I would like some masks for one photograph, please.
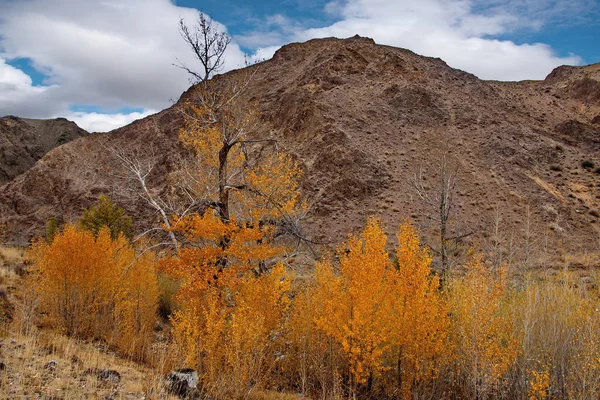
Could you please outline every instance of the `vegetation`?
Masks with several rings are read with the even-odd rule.
[[[132,360],[144,360],[156,369],[143,372],[153,380],[152,390],[161,391],[160,371],[175,367],[192,367],[200,373],[199,391],[213,398],[277,398],[273,390],[302,394],[308,398],[481,398],[597,398],[600,379],[600,316],[597,311],[600,300],[596,287],[597,275],[592,271],[584,282],[576,271],[522,273],[521,268],[495,267],[479,255],[471,255],[471,263],[455,268],[441,287],[439,276],[431,269],[431,256],[410,221],[403,221],[398,234],[398,245],[392,255],[387,252],[388,241],[380,221],[370,218],[360,235],[352,235],[336,254],[317,263],[315,274],[298,278],[279,261],[287,249],[275,244],[274,227],[240,221],[234,216],[224,223],[216,212],[192,215],[176,226],[184,244],[177,254],[161,256],[160,269],[177,285],[167,285],[176,306],[167,307],[171,339],[161,351],[152,349],[160,293],[157,278],[157,255],[133,247],[122,234],[113,240],[106,226],[96,236],[76,225],[66,225],[51,243],[40,239],[28,253],[32,263],[22,295],[24,300],[30,288],[35,296],[34,322],[49,335],[65,334],[74,338],[100,341]],[[23,324],[26,307],[18,306],[13,324]],[[73,345],[61,345],[66,358]],[[42,339],[21,338],[30,345]]]
[[[133,220],[103,195],[97,204],[84,212],[79,222],[59,229],[55,219],[49,220],[45,240],[37,240],[28,251],[28,268],[16,297],[0,286],[0,311],[14,313],[15,320],[1,323],[20,336],[8,347],[0,346],[0,355],[15,365],[26,358],[30,380],[43,375],[48,382],[59,376],[67,383],[57,390],[66,397],[88,397],[111,382],[86,384],[77,392],[72,381],[74,374],[102,376],[97,363],[108,363],[108,351],[120,359],[123,376],[133,377],[132,369],[140,368],[145,389],[132,392],[151,398],[168,396],[163,376],[172,369],[189,368],[198,373],[197,396],[214,399],[253,399],[302,398],[407,399],[436,398],[493,399],[599,398],[600,391],[600,297],[597,274],[591,270],[583,281],[578,271],[535,270],[488,261],[473,248],[468,262],[449,266],[447,224],[450,219],[456,174],[443,159],[439,182],[430,190],[419,171],[412,184],[439,223],[441,268],[433,269],[431,254],[410,219],[400,223],[394,252],[382,221],[370,217],[361,232],[353,234],[331,254],[315,258],[315,263],[297,275],[291,268],[291,239],[305,240],[297,224],[303,209],[299,196],[301,169],[290,155],[278,151],[273,138],[261,138],[259,106],[243,101],[244,80],[231,86],[214,88],[205,80],[220,67],[229,38],[211,32],[210,23],[201,13],[197,28],[191,31],[181,20],[180,29],[187,43],[195,50],[202,35],[214,38],[215,56],[195,52],[204,65],[199,74],[187,69],[200,83],[194,90],[194,101],[184,106],[185,126],[180,132],[181,143],[195,155],[184,192],[194,203],[176,216],[145,185],[146,174],[133,163],[127,165],[136,172],[146,200],[159,212],[172,245],[168,251],[153,253],[160,246],[150,240],[130,240]],[[5,380],[0,369],[0,390],[28,385],[21,375]],[[55,356],[33,374],[31,347],[39,354]],[[531,267],[531,233],[528,227],[523,243],[526,267]],[[100,357],[90,349],[92,345],[108,350]],[[73,347],[84,346],[86,357],[74,354]],[[54,373],[57,363],[73,365]],[[21,343],[28,348],[18,355]]]
[[[55,236],[51,244],[39,240],[32,248],[30,254],[34,269],[28,278],[38,297],[39,311],[44,323],[70,336],[86,338],[102,339],[116,346],[125,354],[142,358],[151,340],[151,334],[155,321],[158,293],[154,264],[154,256],[150,251],[139,257],[122,235],[113,240],[109,228],[101,228],[96,238],[92,233],[68,224],[63,231]]]
[[[100,231],[104,227],[108,227],[112,240],[117,239],[120,234],[130,239],[131,233],[132,218],[126,215],[123,209],[112,203],[108,196],[104,195],[100,195],[99,199],[97,204],[84,211],[79,223],[82,228],[93,233],[94,236],[98,236]]]
[[[57,219],[54,215],[48,219],[48,220],[46,224],[45,236],[47,243],[51,243],[56,235],[59,231]]]

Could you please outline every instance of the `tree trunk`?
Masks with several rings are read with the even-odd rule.
[[[231,147],[226,143],[224,143],[223,146],[219,152],[219,177],[218,175],[219,183],[219,215],[222,222],[228,223],[230,218],[229,209],[229,191],[227,187],[227,158]]]

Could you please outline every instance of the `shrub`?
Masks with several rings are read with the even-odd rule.
[[[46,240],[48,243],[52,243],[53,240],[55,236],[58,232],[59,231],[58,226],[57,219],[55,216],[51,216],[48,220],[46,224],[45,236]]]
[[[141,356],[147,344],[154,324],[158,300],[158,292],[154,266],[154,255],[149,252],[140,257],[121,234],[113,241],[109,228],[99,229],[97,238],[90,232],[68,224],[62,232],[57,234],[51,244],[39,240],[31,250],[34,272],[29,278],[39,298],[39,309],[46,323],[71,336],[102,339],[116,346],[128,355]]]
[[[123,209],[112,203],[108,197],[104,195],[100,195],[98,203],[96,205],[84,210],[83,214],[79,221],[82,228],[91,232],[96,236],[103,227],[108,227],[110,231],[110,235],[113,240],[118,238],[121,234],[128,238],[131,236],[131,232],[132,218],[126,215]]]
[[[593,169],[595,165],[594,162],[593,162],[589,160],[586,160],[581,163],[581,165],[582,167],[588,169]]]

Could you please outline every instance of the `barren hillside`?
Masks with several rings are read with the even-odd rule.
[[[403,217],[413,217],[432,241],[432,222],[427,216],[427,207],[418,200],[409,180],[419,164],[423,165],[427,182],[435,182],[442,152],[459,168],[454,233],[473,233],[467,238],[488,244],[497,220],[504,237],[522,237],[527,219],[539,236],[548,233],[553,243],[572,251],[597,248],[600,229],[600,66],[559,67],[546,80],[511,83],[483,81],[470,74],[450,68],[442,60],[423,57],[406,50],[377,45],[370,39],[356,37],[344,40],[322,39],[282,47],[272,59],[250,68],[258,69],[246,95],[259,101],[264,121],[264,132],[276,136],[282,148],[293,153],[302,163],[305,170],[303,193],[312,206],[307,224],[318,238],[338,241],[372,214],[380,215],[391,234]],[[123,195],[118,163],[101,144],[108,137],[117,140],[122,150],[151,149],[158,160],[150,183],[158,190],[168,190],[165,179],[176,166],[182,151],[178,143],[178,130],[182,126],[181,101],[193,100],[193,87],[173,107],[110,133],[83,137],[57,148],[2,188],[0,195],[2,218],[13,240],[23,242],[40,233],[46,220],[52,215],[75,218],[103,192],[111,195],[134,215],[139,226],[149,224],[154,216],[144,203]],[[240,73],[235,71],[213,79],[216,84]]]
[[[0,117],[0,183],[5,183],[32,167],[37,161],[54,148],[88,133],[74,123],[63,118],[48,120],[25,119],[12,116]]]

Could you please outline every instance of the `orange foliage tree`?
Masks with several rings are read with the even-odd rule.
[[[374,219],[370,219],[360,237],[350,236],[346,247],[341,248],[338,253],[340,261],[339,275],[335,273],[332,263],[327,260],[317,265],[316,276],[316,285],[313,302],[319,305],[319,312],[315,322],[318,327],[333,338],[341,348],[350,368],[352,392],[356,390],[357,385],[366,384],[371,385],[374,375],[383,370],[382,359],[390,344],[391,331],[389,305],[389,287],[386,280],[390,265],[388,253],[385,249],[387,238],[378,221]]]
[[[213,208],[223,222],[229,221],[231,214],[243,219],[276,219],[283,218],[293,211],[297,204],[298,182],[301,176],[301,170],[288,154],[275,151],[275,139],[269,138],[255,137],[260,130],[260,114],[257,103],[243,100],[241,96],[246,83],[232,78],[235,82],[219,89],[207,84],[201,84],[194,88],[195,102],[186,104],[186,125],[180,132],[180,140],[185,146],[194,151],[196,158],[195,170],[191,182],[192,189],[203,197],[207,206]]]
[[[393,301],[391,306],[394,346],[397,356],[397,375],[398,385],[404,399],[412,398],[412,387],[414,383],[425,378],[432,378],[436,371],[436,365],[448,352],[449,343],[447,339],[450,322],[449,311],[440,291],[440,282],[438,277],[432,275],[431,263],[432,259],[428,250],[421,247],[419,236],[411,222],[406,221],[401,226],[398,236],[399,246],[396,250],[397,260],[397,267],[391,274],[392,297]]]
[[[181,142],[196,154],[196,169],[192,172],[191,187],[203,199],[207,209],[203,214],[193,214],[173,221],[174,231],[185,238],[176,255],[164,262],[164,270],[182,283],[175,297],[180,309],[172,317],[175,341],[185,363],[198,369],[203,389],[218,397],[243,397],[252,386],[260,384],[275,361],[273,351],[280,343],[284,315],[289,305],[288,294],[290,282],[284,267],[274,261],[285,253],[285,248],[276,243],[281,220],[289,221],[297,206],[298,186],[301,170],[290,156],[265,147],[252,153],[251,144],[269,144],[272,140],[250,139],[258,128],[259,116],[256,105],[242,101],[234,85],[220,91],[202,83],[196,87],[196,104],[187,106],[186,125],[180,132]]]
[[[414,382],[430,381],[448,352],[449,310],[440,290],[439,279],[432,275],[431,258],[427,249],[421,247],[419,237],[411,223],[407,222],[400,227],[396,266],[392,263],[386,250],[387,238],[378,220],[370,218],[360,237],[350,236],[347,245],[339,249],[339,274],[328,260],[317,265],[316,281],[306,296],[300,296],[301,301],[317,305],[311,314],[303,303],[296,306],[296,312],[313,316],[315,326],[335,341],[349,366],[351,391],[375,392],[375,378],[379,377],[387,393],[400,393],[404,399],[414,397]],[[295,329],[302,327],[306,333],[318,338],[309,325],[302,321],[307,317],[291,318]],[[303,349],[301,354],[311,353]]]
[[[49,324],[72,336],[103,339],[117,346],[127,354],[141,357],[150,341],[158,302],[158,290],[154,267],[154,255],[149,252],[139,257],[122,235],[113,240],[109,227],[101,228],[97,235],[73,225],[67,225],[63,231],[55,236],[51,244],[40,240],[32,248],[30,254],[34,267],[33,277],[39,297],[40,310]]]

